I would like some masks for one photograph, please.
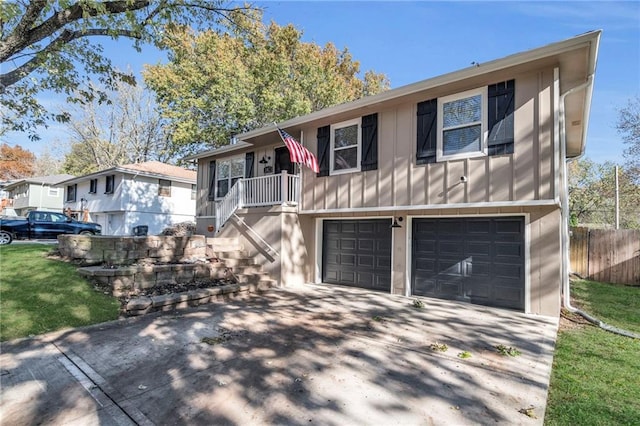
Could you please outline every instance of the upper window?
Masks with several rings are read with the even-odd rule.
[[[486,87],[481,89],[473,90],[438,99],[438,128],[437,157],[438,161],[452,159],[486,155],[486,131],[487,113],[485,109],[487,93]]]
[[[361,141],[361,119],[356,119],[336,124],[331,126],[330,141],[330,155],[331,173],[336,174],[361,170],[360,169]]]
[[[105,192],[107,194],[112,194],[114,191],[115,175],[108,175],[107,177],[106,175]]]
[[[73,185],[68,185],[66,188],[66,201],[69,202],[76,201],[76,195],[77,185],[75,184]]]
[[[171,180],[159,179],[159,185],[158,194],[159,196],[170,197],[171,195]]]
[[[220,198],[224,197],[238,180],[244,178],[245,161],[245,157],[235,157],[235,158],[219,161],[217,166],[216,183],[216,198]]]
[[[90,186],[89,193],[93,194],[97,193],[97,179],[91,179],[90,182]]]

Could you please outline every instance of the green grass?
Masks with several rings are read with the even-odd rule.
[[[559,333],[557,341],[545,420],[545,425],[637,425],[640,418],[640,340],[617,335],[590,325],[580,327],[563,329]],[[576,305],[607,323],[636,333],[640,332],[640,287],[627,287],[618,285],[585,281],[580,281],[572,284],[572,293]]]
[[[37,244],[14,244],[0,247],[0,341],[40,334],[69,327],[74,327],[98,323],[118,318],[119,302],[115,298],[95,291],[91,285],[77,273],[74,265],[47,258],[46,255],[53,246]]]

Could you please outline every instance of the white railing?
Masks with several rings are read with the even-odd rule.
[[[241,179],[237,181],[222,200],[216,202],[215,215],[215,219],[216,229],[219,230],[234,213],[238,208],[288,204],[291,205],[298,205],[300,194],[300,176],[287,174],[286,171],[279,175],[271,175],[251,178]]]

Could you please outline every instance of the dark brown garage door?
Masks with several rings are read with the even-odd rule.
[[[525,277],[524,272],[524,219],[520,217],[501,217],[495,218],[413,219],[412,266],[412,294],[448,299],[466,301],[477,304],[524,310]]]
[[[324,220],[323,226],[322,277],[322,281],[326,283],[338,284],[384,291],[390,291],[391,281],[391,221],[387,219],[376,219],[372,220]]]

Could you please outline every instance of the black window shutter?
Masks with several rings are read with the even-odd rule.
[[[378,156],[378,113],[362,117],[362,152],[361,171],[377,170],[378,162],[377,158]]]
[[[247,152],[245,158],[245,178],[249,178],[253,177],[254,161],[255,156],[254,152]]]
[[[488,155],[510,154],[514,152],[514,111],[515,79],[488,86]]]
[[[436,163],[437,132],[437,99],[430,100],[418,103],[417,108],[417,141],[416,164]]]
[[[318,158],[320,171],[317,174],[318,177],[325,176],[329,176],[330,162],[330,126],[319,127],[317,133],[317,138]]]
[[[216,164],[215,160],[211,160],[209,164],[209,183],[208,196],[208,200],[214,200],[215,198],[216,181],[215,180]]]

